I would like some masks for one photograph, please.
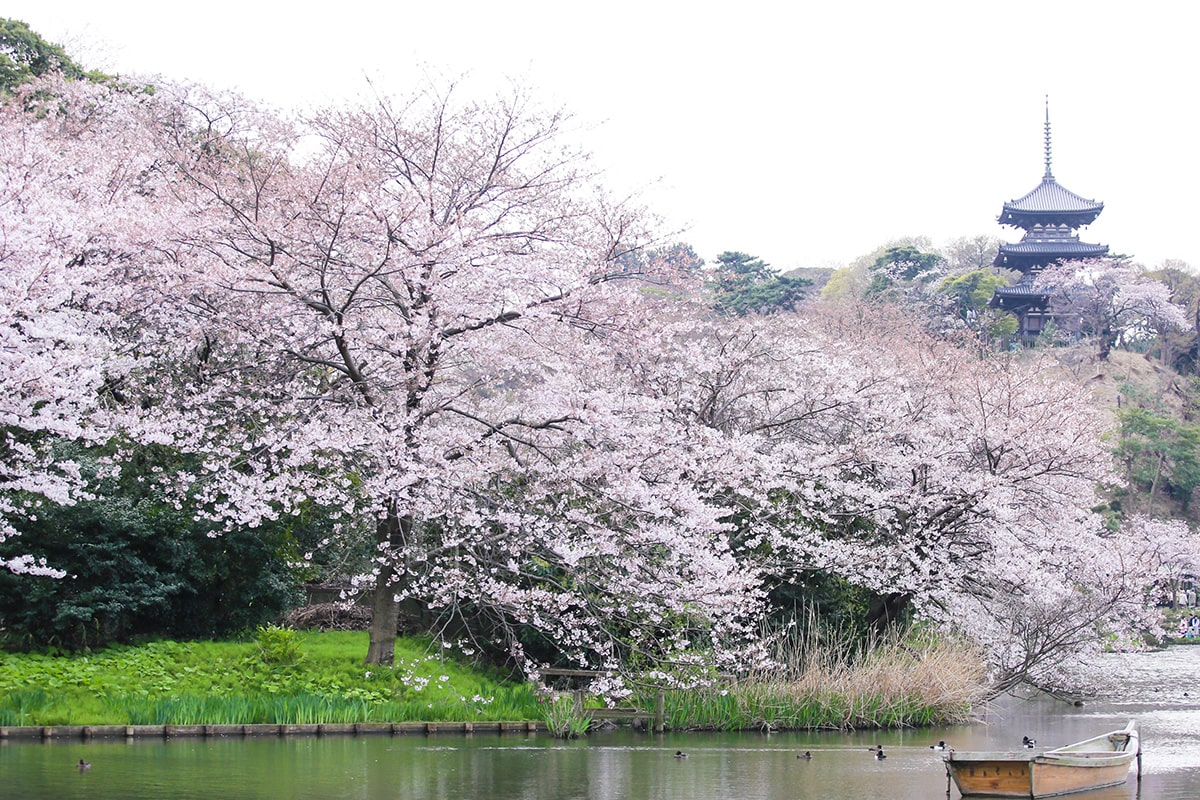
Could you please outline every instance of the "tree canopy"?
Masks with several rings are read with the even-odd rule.
[[[14,19],[0,18],[0,93],[11,94],[17,86],[39,76],[57,72],[70,79],[79,79],[85,76],[84,70],[70,58],[61,46],[46,41],[25,23]]]
[[[804,278],[783,275],[760,259],[742,252],[727,251],[718,255],[712,278],[716,299],[715,306],[721,312],[741,316],[751,313],[765,314],[780,311],[794,311],[811,281]]]

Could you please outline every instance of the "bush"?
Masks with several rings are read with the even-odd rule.
[[[258,645],[260,657],[264,663],[270,666],[293,666],[301,661],[300,639],[296,630],[275,625],[259,626],[255,637]]]
[[[299,578],[288,564],[294,560],[291,530],[280,525],[220,532],[213,523],[197,520],[194,509],[166,502],[152,480],[140,481],[138,476],[169,474],[181,464],[178,455],[142,450],[117,477],[103,475],[98,455],[63,446],[69,457],[83,465],[93,497],[65,507],[42,501],[27,518],[12,520],[22,535],[0,542],[0,558],[28,552],[67,572],[65,578],[19,576],[0,570],[0,625],[8,648],[58,647],[69,650],[95,648],[148,635],[185,639],[222,637],[249,630],[276,619],[299,598]]]

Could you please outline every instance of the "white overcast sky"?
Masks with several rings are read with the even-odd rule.
[[[390,2],[342,2],[7,0],[0,15],[21,19],[90,66],[128,74],[160,75],[234,89],[277,106],[320,104],[360,95],[369,79],[389,93],[404,94],[431,73],[479,85],[496,78],[517,78],[550,105],[563,105],[591,130],[580,137],[619,194],[644,189],[644,199],[709,261],[725,249],[758,255],[779,269],[844,264],[897,236],[926,235],[938,246],[956,237],[984,234],[1015,241],[1021,233],[995,223],[1003,202],[1022,196],[1042,179],[1044,98],[1049,94],[1055,178],[1076,194],[1105,202],[1105,211],[1082,235],[1151,266],[1179,258],[1200,269],[1200,23],[1200,3],[1054,0],[837,2],[661,2],[657,0]]]

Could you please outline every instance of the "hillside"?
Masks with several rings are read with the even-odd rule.
[[[1139,353],[1120,350],[1112,351],[1107,361],[1099,362],[1092,348],[1062,348],[1055,353],[1058,362],[1069,376],[1090,390],[1097,407],[1107,413],[1115,430],[1119,409],[1137,407],[1186,423],[1186,428],[1194,428],[1195,422],[1186,418],[1185,414],[1194,413],[1194,389],[1190,379],[1165,366],[1155,358]],[[1118,500],[1126,513],[1148,513],[1154,516],[1181,518],[1200,523],[1200,504],[1194,501],[1196,490],[1180,492],[1180,487],[1170,488],[1172,470],[1179,469],[1183,479],[1191,484],[1190,460],[1185,451],[1169,450],[1161,454],[1162,481],[1152,496],[1147,493],[1145,485],[1116,491],[1110,500]],[[1115,448],[1118,442],[1115,437],[1111,443]],[[1186,443],[1177,439],[1176,446]],[[1143,458],[1154,453],[1143,453]]]
[[[1090,389],[1098,407],[1115,415],[1118,409],[1132,404],[1178,415],[1183,414],[1186,379],[1157,360],[1144,354],[1114,349],[1106,362],[1097,360],[1094,348],[1065,348],[1057,351],[1058,361],[1070,376]]]

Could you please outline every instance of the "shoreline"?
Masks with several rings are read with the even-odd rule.
[[[46,742],[68,740],[155,738],[166,739],[187,737],[322,736],[394,735],[417,735],[493,733],[547,733],[548,729],[544,721],[521,721],[517,722],[432,722],[321,724],[228,724],[206,725],[96,725],[0,726],[0,744],[13,740]]]

